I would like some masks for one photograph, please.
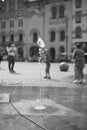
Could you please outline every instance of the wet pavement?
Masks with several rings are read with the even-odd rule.
[[[45,79],[43,79],[45,66],[44,64],[34,63],[16,63],[15,69],[17,73],[13,74],[10,74],[7,67],[7,62],[3,62],[2,64],[2,68],[0,71],[0,130],[87,130],[87,83],[83,84],[76,84],[72,82],[74,78],[74,71],[73,73],[74,66],[73,64],[69,64],[69,71],[67,72],[61,72],[59,69],[59,64],[52,64],[51,67],[51,75],[52,79],[51,80]],[[86,72],[87,68],[87,65],[84,70],[85,74],[85,79],[87,80]]]

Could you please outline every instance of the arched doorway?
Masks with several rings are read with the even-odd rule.
[[[51,61],[54,62],[55,60],[55,48],[53,47],[51,48],[50,48],[49,52],[50,50],[50,53]]]
[[[33,61],[37,61],[38,60],[39,48],[38,46],[32,46],[30,49],[30,57],[31,57]]]
[[[23,48],[21,47],[19,48],[18,49],[18,57],[19,59],[23,59]]]

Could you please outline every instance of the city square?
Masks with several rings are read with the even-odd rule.
[[[60,63],[52,63],[50,73],[51,71],[51,79],[45,79],[43,78],[45,74],[45,64],[36,62],[35,63],[27,62],[16,62],[15,67],[15,69],[16,73],[9,73],[7,61],[3,61],[1,65],[0,74],[0,129],[3,130],[17,130],[21,129],[26,130],[42,130],[40,129],[49,130],[80,130],[86,130],[87,128],[87,83],[80,84],[74,83],[73,84],[74,76],[74,64],[72,63],[68,63],[69,65],[69,71],[65,72],[60,71]],[[86,72],[87,68],[87,65],[86,65],[84,70],[85,76],[86,82],[87,80]]]
[[[87,130],[87,0],[0,0],[0,130]]]

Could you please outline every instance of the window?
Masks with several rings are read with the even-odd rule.
[[[77,27],[75,31],[75,37],[77,38],[81,38],[82,36],[82,31],[81,27]]]
[[[38,37],[36,32],[34,32],[33,37],[33,42],[37,42],[37,37]]]
[[[8,4],[9,2],[9,11],[11,11],[15,10],[15,0],[9,0]]]
[[[55,31],[51,31],[50,36],[50,41],[53,42],[55,41]]]
[[[10,41],[13,42],[14,40],[14,35],[12,33],[10,36]]]
[[[59,18],[64,18],[64,13],[65,7],[61,5],[59,8]]]
[[[14,20],[10,20],[10,28],[14,28]]]
[[[19,34],[19,41],[23,41],[23,34]]]
[[[2,12],[3,15],[3,12],[7,10],[7,0],[0,0],[0,14]]]
[[[18,27],[22,27],[23,25],[23,19],[19,19],[18,22]]]
[[[2,42],[3,44],[6,40],[6,36],[4,35],[2,35]]]
[[[75,11],[75,17],[76,23],[81,23],[82,16],[82,12],[81,11],[77,11],[76,13]]]
[[[75,0],[75,4],[76,8],[81,8],[82,4],[82,0]]]
[[[22,0],[17,0],[18,6],[17,4],[18,8],[19,9],[24,7],[23,4],[24,1]]]
[[[52,7],[52,19],[53,19],[57,18],[57,7]]]
[[[6,21],[2,21],[1,24],[1,28],[4,29],[6,28]]]
[[[63,29],[60,33],[60,41],[64,41],[65,39],[65,31]]]

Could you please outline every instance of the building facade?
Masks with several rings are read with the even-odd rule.
[[[76,0],[72,1],[73,3],[72,2],[73,8],[73,13],[72,11],[73,17],[72,16],[73,20],[73,23],[72,28],[73,26],[72,31],[72,44],[73,42],[72,47],[74,43],[78,42],[82,43],[84,51],[85,51],[86,54],[87,52],[87,0]],[[73,46],[72,49],[73,51]]]
[[[13,42],[16,44],[18,53],[18,59],[29,59],[33,57],[38,55],[39,48],[37,44],[38,37],[41,37],[45,43],[46,44],[46,48],[48,48],[50,53],[51,59],[53,61],[59,60],[61,56],[61,55],[65,53],[66,55],[70,56],[74,47],[74,43],[78,41],[83,42],[86,49],[87,47],[87,43],[86,45],[87,37],[87,9],[86,4],[87,6],[87,0],[38,0],[31,2],[30,2],[26,0],[3,0],[5,1],[0,0],[0,44],[4,49],[8,44],[9,42]]]

